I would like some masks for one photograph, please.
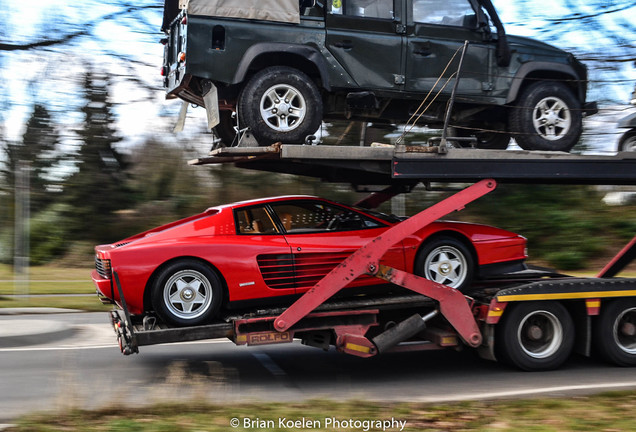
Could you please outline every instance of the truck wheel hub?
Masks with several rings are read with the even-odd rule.
[[[528,328],[528,330],[527,334],[529,339],[535,341],[540,341],[543,336],[543,331],[540,327],[536,325],[533,325]]]
[[[624,323],[621,327],[621,333],[626,336],[635,336],[636,334],[636,327],[634,324],[630,323]]]

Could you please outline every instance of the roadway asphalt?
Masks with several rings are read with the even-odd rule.
[[[381,403],[398,402],[429,402],[440,403],[476,399],[543,397],[568,397],[611,390],[636,389],[636,368],[620,368],[575,355],[560,370],[528,373],[480,359],[471,350],[391,353],[368,359],[341,354],[332,349],[326,352],[297,343],[266,346],[240,347],[227,340],[215,340],[141,347],[139,355],[121,356],[106,313],[59,313],[55,309],[1,311],[0,327],[0,428],[22,415],[33,411],[54,412],[71,408],[96,409],[111,406],[140,407],[149,403],[202,400],[228,404],[255,401],[298,401],[314,399],[343,400],[369,400]],[[65,331],[73,331],[72,336],[52,342],[51,337],[62,337]],[[9,341],[22,346],[2,346]],[[46,343],[33,343],[33,338],[39,338]]]

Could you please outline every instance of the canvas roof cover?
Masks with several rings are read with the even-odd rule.
[[[299,0],[179,0],[179,8],[186,9],[188,14],[197,15],[263,20],[293,23],[300,23]]]

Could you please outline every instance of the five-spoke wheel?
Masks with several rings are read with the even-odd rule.
[[[471,283],[474,271],[474,260],[472,254],[462,242],[454,238],[446,236],[442,236],[430,240],[424,244],[416,259],[415,266],[415,273],[418,275],[442,284],[461,290],[468,286]]]
[[[197,325],[209,321],[216,313],[220,307],[222,294],[221,283],[216,273],[203,263],[193,260],[185,259],[173,263],[164,268],[156,277],[152,292],[152,303],[158,315],[167,322],[178,325]]]

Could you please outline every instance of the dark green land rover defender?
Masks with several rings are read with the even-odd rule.
[[[596,103],[586,102],[587,70],[572,54],[531,39],[507,35],[490,0],[166,0],[163,25],[165,50],[163,73],[168,96],[206,107],[211,124],[224,142],[231,143],[236,127],[249,128],[261,146],[276,142],[301,143],[319,128],[322,120],[358,120],[379,123],[405,123],[417,112],[420,123],[433,127],[441,125],[457,75],[461,48],[468,43],[460,74],[450,123],[457,136],[475,136],[481,148],[505,148],[512,136],[523,149],[570,151],[581,135],[583,115],[595,113]]]

